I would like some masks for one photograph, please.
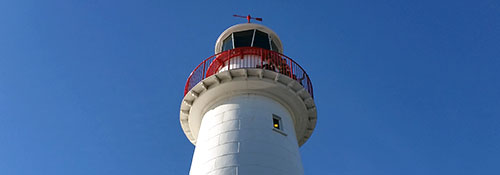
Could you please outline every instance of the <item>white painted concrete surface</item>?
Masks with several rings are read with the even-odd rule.
[[[297,175],[303,174],[303,170],[294,128],[294,123],[290,113],[284,106],[272,99],[261,95],[248,93],[222,99],[215,103],[203,116],[199,132],[190,172],[191,175]],[[273,129],[273,113],[281,118],[281,125],[283,133],[278,132]]]
[[[297,81],[273,71],[261,69],[232,69],[232,70],[221,72],[203,80],[191,89],[185,96],[181,104],[180,115],[180,124],[187,138],[195,145],[197,145],[197,140],[200,130],[202,120],[209,107],[213,106],[215,102],[234,96],[251,93],[268,97],[281,104],[286,107],[291,114],[295,127],[295,133],[299,146],[303,145],[311,136],[316,125],[317,119],[317,113],[314,101],[309,93]]]

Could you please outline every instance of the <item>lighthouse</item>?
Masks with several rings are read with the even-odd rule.
[[[299,149],[310,137],[316,125],[317,115],[311,80],[305,70],[296,62],[283,54],[284,50],[283,44],[277,34],[268,27],[254,23],[244,23],[232,26],[222,32],[216,42],[215,47],[215,55],[209,57],[204,60],[192,71],[187,80],[180,109],[180,124],[186,136],[195,147],[190,170],[190,175],[304,175]],[[249,22],[252,17],[248,16]]]

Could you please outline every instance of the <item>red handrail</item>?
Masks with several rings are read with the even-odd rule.
[[[213,75],[222,70],[238,69],[243,68],[260,68],[275,71],[291,78],[299,82],[308,92],[314,99],[312,83],[304,69],[294,61],[288,57],[280,53],[265,49],[254,47],[241,47],[222,52],[214,55],[204,60],[193,70],[188,78],[184,91],[184,96],[198,83],[202,80]],[[244,56],[250,56],[251,60],[243,60],[246,62],[242,62]]]

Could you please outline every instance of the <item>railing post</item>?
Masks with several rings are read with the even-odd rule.
[[[231,55],[233,51],[231,50],[229,50],[228,59],[227,57],[228,63],[227,68],[228,66],[228,72],[230,69],[230,61],[232,56]]]
[[[308,77],[306,77],[307,79],[307,88],[309,89],[307,89],[310,94],[310,82]]]
[[[204,60],[203,63],[203,68],[202,77],[205,78],[206,78],[206,74],[205,70],[206,64],[206,60]]]
[[[260,50],[261,61],[260,66],[263,70],[264,68],[263,64],[264,58],[264,50]]]
[[[241,51],[240,60],[239,58],[240,63],[242,62],[240,61],[244,59],[244,53],[245,55],[244,50],[244,49],[239,50]],[[239,66],[240,66],[239,68],[241,68],[241,67],[241,63]]]

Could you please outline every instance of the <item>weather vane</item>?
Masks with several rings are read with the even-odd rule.
[[[256,18],[249,16],[251,15],[246,16],[236,15],[232,15],[235,17],[246,18],[249,24],[250,22],[251,21],[249,20],[254,19],[258,21],[262,21],[262,18]]]

